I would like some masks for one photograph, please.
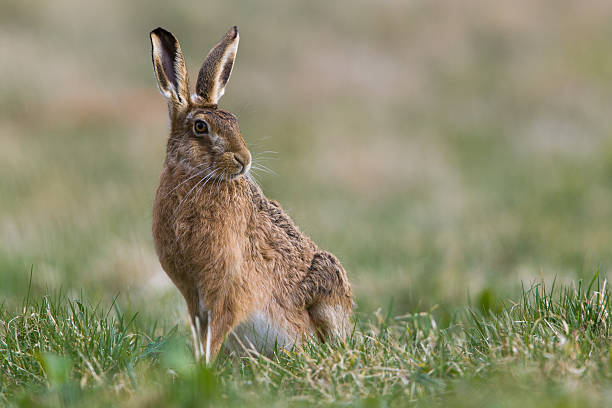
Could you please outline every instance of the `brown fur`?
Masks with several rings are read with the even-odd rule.
[[[299,343],[303,335],[318,335],[322,340],[346,334],[353,303],[351,290],[346,273],[334,255],[321,250],[299,230],[277,202],[267,199],[247,174],[251,158],[234,115],[211,104],[212,97],[206,95],[184,99],[179,93],[186,88],[186,83],[164,84],[178,78],[186,81],[186,74],[157,72],[169,65],[155,62],[171,59],[178,62],[174,68],[180,71],[184,69],[183,55],[165,55],[174,52],[180,54],[178,42],[170,47],[159,49],[158,44],[168,43],[168,32],[157,29],[152,34],[154,66],[162,94],[168,95],[171,127],[166,157],[155,199],[153,213],[153,232],[156,250],[163,268],[184,296],[192,322],[199,318],[202,339],[210,335],[210,355],[215,356],[229,332],[255,313],[261,313],[287,334],[293,343]],[[223,44],[234,37],[237,48],[238,32],[234,26],[208,57],[202,68],[209,84],[201,89],[223,89],[229,77],[228,68],[215,65],[215,55],[223,55]],[[210,134],[201,138],[194,134],[193,123],[195,119],[206,120]],[[159,33],[167,37],[165,41],[154,40]]]

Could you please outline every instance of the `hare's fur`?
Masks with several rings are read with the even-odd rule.
[[[152,32],[153,60],[160,90],[168,98],[170,113],[170,134],[164,166],[156,193],[153,212],[153,233],[156,249],[162,266],[185,298],[196,341],[196,354],[206,356],[207,361],[216,356],[226,336],[230,347],[240,350],[247,349],[269,353],[276,347],[290,347],[301,342],[304,336],[317,336],[322,340],[344,336],[347,332],[353,303],[351,289],[344,269],[333,255],[320,249],[299,230],[277,202],[267,199],[248,174],[251,158],[234,116],[230,113],[217,108],[216,104],[223,93],[233,65],[238,42],[238,32],[234,26],[210,53],[201,69],[195,96],[188,96],[187,77],[179,44],[171,34],[160,28]],[[197,119],[205,121],[209,131],[205,137],[194,137],[194,123]]]

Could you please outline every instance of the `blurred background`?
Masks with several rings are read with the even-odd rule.
[[[241,41],[236,64],[221,106],[237,115],[252,153],[264,152],[262,163],[278,174],[256,174],[268,196],[279,201],[307,234],[342,260],[353,283],[359,312],[392,306],[395,314],[438,308],[449,313],[474,301],[488,306],[517,294],[521,284],[541,279],[563,281],[592,277],[599,267],[606,277],[612,264],[612,3],[608,1],[439,1],[421,0],[272,2],[136,1],[83,2],[75,0],[34,1],[2,0],[0,20],[0,303],[17,308],[27,295],[31,270],[33,295],[55,290],[107,301],[119,294],[119,302],[153,318],[174,322],[183,317],[184,303],[159,266],[151,238],[151,204],[164,157],[168,121],[166,104],[156,88],[150,56],[149,30],[162,25],[180,39],[193,83],[205,55],[231,25],[239,25]]]

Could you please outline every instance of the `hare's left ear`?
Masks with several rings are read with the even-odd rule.
[[[216,104],[224,93],[226,85],[231,74],[235,59],[239,41],[238,27],[235,26],[230,29],[219,43],[210,51],[203,64],[200,70],[196,86],[196,91],[201,98],[207,103]]]
[[[163,96],[167,98],[172,108],[176,108],[187,105],[189,100],[187,73],[185,64],[178,40],[169,32],[161,28],[157,28],[150,33],[152,48],[152,58],[159,89]]]

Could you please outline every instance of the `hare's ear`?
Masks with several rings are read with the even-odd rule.
[[[187,75],[185,63],[178,40],[169,32],[161,28],[157,28],[150,33],[152,48],[152,57],[154,69],[160,91],[174,107],[184,106],[188,105],[189,97]]]
[[[199,74],[196,87],[196,91],[207,103],[216,104],[224,93],[226,85],[231,74],[235,59],[239,41],[238,27],[235,26],[230,29],[219,43],[210,51],[201,68]]]

